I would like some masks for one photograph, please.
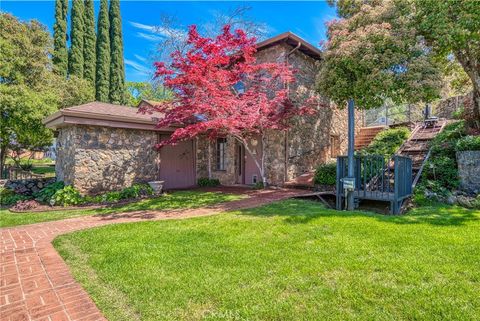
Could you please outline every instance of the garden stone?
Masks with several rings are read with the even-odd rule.
[[[464,196],[460,196],[456,198],[459,205],[468,208],[472,208],[473,206],[471,201],[473,201],[468,197]]]

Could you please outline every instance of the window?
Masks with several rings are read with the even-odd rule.
[[[219,138],[217,139],[216,148],[216,169],[219,170],[226,170],[226,138]]]
[[[337,135],[331,135],[330,138],[330,157],[332,158],[336,158],[340,153],[340,137]]]

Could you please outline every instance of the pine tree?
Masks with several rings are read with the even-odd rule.
[[[54,46],[53,59],[54,69],[57,74],[63,76],[67,77],[68,61],[68,52],[66,43],[67,31],[67,22],[68,4],[68,0],[56,0],[55,9],[55,23],[53,28],[54,30]]]
[[[93,85],[95,84],[96,53],[96,39],[95,26],[94,5],[93,0],[85,0],[84,4],[85,10],[84,18],[85,18],[84,48],[84,64],[83,77],[87,80]]]
[[[109,96],[110,102],[123,104],[125,101],[125,72],[123,52],[123,45],[121,24],[120,5],[120,0],[111,0],[109,13],[110,23],[110,45],[111,49],[110,78],[110,87]]]
[[[71,37],[70,35],[71,44],[69,56],[69,74],[74,75],[78,77],[83,78],[84,53],[84,34],[85,30],[84,19],[84,5],[83,0],[73,0],[71,12]]]
[[[96,54],[96,101],[109,102],[110,74],[110,45],[109,28],[108,5],[107,0],[101,0],[97,24]]]

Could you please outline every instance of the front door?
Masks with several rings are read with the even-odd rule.
[[[186,141],[180,142],[174,146],[165,146],[160,149],[160,166],[159,179],[165,181],[164,186],[165,189],[174,189],[191,187],[195,185],[194,151],[194,143],[191,139]]]
[[[237,142],[236,144],[235,157],[235,163],[236,183],[239,184],[245,184],[245,150],[242,144],[241,144]]]

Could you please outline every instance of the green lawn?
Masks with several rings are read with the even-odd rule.
[[[227,194],[216,192],[188,191],[177,191],[156,198],[143,200],[133,203],[125,205],[102,209],[93,209],[62,211],[36,212],[24,213],[12,213],[6,209],[0,210],[0,227],[6,227],[29,224],[47,221],[57,220],[79,216],[90,215],[101,215],[140,210],[165,210],[193,208],[217,204],[218,203],[237,200],[243,197],[241,195]]]
[[[43,175],[46,177],[54,177],[55,175],[55,167],[53,166],[48,166],[34,165],[31,170],[33,173]]]
[[[233,212],[202,218],[121,224],[82,231],[58,237],[53,243],[70,266],[75,277],[88,291],[109,320],[380,320],[480,320],[480,212],[456,207],[423,207],[403,216],[385,216],[360,212],[350,213],[323,209],[316,201],[289,200],[254,209]]]

